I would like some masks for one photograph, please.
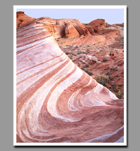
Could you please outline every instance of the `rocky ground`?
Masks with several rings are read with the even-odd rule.
[[[110,25],[106,23],[104,19],[98,19],[94,20],[87,24],[82,24],[79,20],[73,19],[53,19],[49,17],[43,17],[36,19],[39,24],[41,21],[47,30],[52,34],[59,46],[69,57],[69,58],[83,70],[98,81],[98,82],[102,84],[108,88],[117,95],[118,98],[123,99],[124,87],[124,24],[116,24]],[[22,12],[17,12],[17,28],[28,22],[35,20],[34,18],[28,16]]]
[[[123,99],[124,87],[124,49],[123,49],[120,47],[119,46],[121,42],[115,47],[114,48],[110,46],[89,46],[91,45],[84,46],[68,45],[64,45],[65,41],[68,41],[68,39],[60,38],[58,39],[56,39],[61,49],[67,54],[69,58],[83,70],[99,82],[108,88],[117,95],[118,98]]]

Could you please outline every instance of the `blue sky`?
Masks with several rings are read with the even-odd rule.
[[[37,9],[31,8],[33,9],[28,8],[24,9],[16,9],[16,11],[24,11],[25,14],[29,16],[34,18],[45,17],[50,17],[55,19],[68,18],[77,19],[81,22],[83,23],[87,23],[91,22],[91,21],[99,18],[104,19],[105,19],[106,22],[110,24],[121,23],[125,22],[124,21],[124,10],[123,8],[117,9],[119,8],[113,9],[94,9],[96,8],[90,9],[63,9],[57,9],[59,8],[53,9],[48,8],[44,9]]]

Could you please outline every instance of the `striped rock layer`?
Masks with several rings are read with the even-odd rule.
[[[20,26],[22,27],[17,28],[17,54],[16,93],[17,100],[16,107],[16,120],[17,142],[39,142],[43,143],[48,142],[116,142],[123,142],[123,100],[118,100],[116,96],[106,88],[98,83],[74,64],[61,50],[54,39],[48,31],[44,28],[44,24],[40,22],[39,23],[35,20]]]

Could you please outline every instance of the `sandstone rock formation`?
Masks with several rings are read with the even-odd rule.
[[[105,27],[106,25],[105,20],[103,19],[97,19],[92,21],[86,26],[90,32],[90,33],[94,34],[93,33],[99,33],[100,30],[101,32],[101,28],[99,27]],[[93,31],[94,29],[94,32]]]
[[[97,19],[92,21],[87,25],[89,25],[94,27],[98,26],[99,27],[107,25],[106,24],[104,19]]]
[[[98,83],[92,78],[73,63],[61,50],[52,36],[48,31],[43,20],[35,20],[25,24],[17,28],[17,78],[17,84],[16,88],[17,100],[16,107],[17,142],[70,142],[68,143],[77,142],[119,142],[119,141],[123,142],[123,133],[124,129],[123,124],[124,121],[123,116],[124,115],[123,100],[118,100],[114,94],[106,88]]]
[[[24,24],[33,20],[34,20],[34,18],[27,16],[29,15],[24,14],[24,12],[21,11],[17,12],[16,16],[17,15],[16,17],[18,18],[16,19],[17,21],[16,27],[19,27]]]
[[[117,26],[124,27],[124,23],[120,24],[116,24]]]
[[[44,28],[45,28],[52,34],[50,35],[54,35],[54,33],[55,33],[57,29],[56,28],[56,21],[53,19],[49,17],[40,17],[42,18],[38,18],[36,22],[39,24],[41,24],[39,23],[43,24]]]
[[[79,36],[79,34],[77,30],[76,29],[72,24],[68,23],[67,25],[66,23],[65,32],[65,37],[67,38],[71,38]]]
[[[38,22],[42,22],[42,23],[46,29],[50,32],[53,37],[57,39],[58,38],[67,38],[72,39],[65,44],[67,44],[72,43],[70,44],[83,45],[81,46],[89,45],[94,46],[99,45],[97,46],[109,45],[113,44],[115,42],[115,38],[120,36],[123,32],[122,29],[117,29],[116,26],[118,27],[120,27],[116,25],[112,27],[111,27],[106,23],[104,19],[97,19],[92,21],[88,24],[84,24],[79,21],[80,20],[74,19],[53,19],[49,17],[42,17],[35,20]],[[17,12],[17,27],[18,27],[27,22],[34,20],[34,18],[32,18],[24,14],[24,12]],[[124,28],[122,27],[121,27],[119,28]]]
[[[88,30],[85,26],[85,25],[80,22],[79,20],[75,19],[55,19],[56,23],[57,31],[58,33],[60,29],[61,33],[62,33],[64,34],[60,34],[59,38],[63,37],[67,38],[71,38],[76,37],[80,35],[85,35],[83,36],[88,35],[90,34]],[[68,35],[68,30],[70,30],[70,33],[68,37],[67,33]],[[56,34],[52,35],[56,38],[57,37]]]
[[[85,36],[90,35],[90,33],[88,29],[86,28],[84,24],[82,24],[78,25],[80,24],[76,25],[75,27],[79,33],[81,35]]]

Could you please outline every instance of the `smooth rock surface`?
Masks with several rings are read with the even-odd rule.
[[[67,38],[71,38],[79,36],[79,33],[78,32],[72,24],[68,23],[67,25],[66,23],[65,32],[65,37]]]
[[[17,81],[16,92],[17,98],[16,107],[17,142],[71,142],[114,142],[119,141],[123,142],[122,138],[124,133],[123,122],[124,124],[123,114],[124,116],[123,100],[118,100],[116,96],[106,88],[97,82],[73,63],[61,50],[51,34],[45,27],[44,22],[35,20],[25,24],[17,28],[17,68],[16,75]]]

